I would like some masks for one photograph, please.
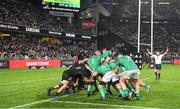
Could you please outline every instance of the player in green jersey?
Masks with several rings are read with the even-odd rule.
[[[151,89],[151,85],[150,85],[146,83],[142,81],[144,80],[139,79],[139,85],[143,87],[147,90],[148,93],[150,93]],[[135,85],[133,81],[131,79],[130,81],[126,81],[126,85],[128,89],[132,92],[135,92],[135,88],[134,90]],[[124,67],[120,67],[118,73],[119,79],[125,71],[125,68]]]
[[[111,50],[107,50],[107,48],[103,48],[102,53],[102,62],[104,62],[106,58],[112,58],[113,56],[117,51],[116,49],[112,48]],[[113,84],[110,82],[109,81],[107,89],[109,90],[107,90],[109,94],[113,95],[110,89],[110,86]],[[113,85],[113,87],[114,87],[114,86]]]
[[[125,81],[132,79],[135,84],[136,94],[136,99],[139,100],[140,100],[140,86],[138,81],[139,79],[139,73],[140,73],[139,69],[135,63],[130,56],[120,54],[119,52],[117,55],[117,59],[116,64],[124,67],[125,68],[125,72],[121,75],[120,82],[120,84],[122,88],[125,93],[125,96],[129,98],[129,95],[127,87],[125,83],[127,82]]]
[[[103,48],[102,53],[102,61],[104,62],[106,58],[109,58],[107,57],[112,58],[117,51],[113,48],[110,50],[105,49],[107,48]]]
[[[102,79],[99,83],[99,88],[101,95],[101,99],[105,100],[106,98],[107,100],[107,95],[106,97],[107,92],[105,87],[104,87],[107,83],[111,81],[112,83],[121,95],[122,93],[122,92],[121,88],[119,84],[119,80],[117,74],[115,73],[117,73],[119,68],[116,64],[116,63],[111,62],[110,59],[111,58],[106,58],[105,62],[98,68],[98,72],[94,73],[93,76],[101,75],[103,76]]]
[[[95,54],[88,59],[86,64],[85,65],[86,69],[90,71],[91,73],[91,74],[95,72],[97,72],[98,67],[100,66],[101,60],[102,59],[100,51],[97,50],[93,53]],[[87,88],[88,92],[87,95],[90,96],[91,94],[91,92],[93,84],[94,83],[90,84],[89,84]],[[101,80],[101,77],[99,76],[94,79],[97,80],[95,79],[100,80]]]

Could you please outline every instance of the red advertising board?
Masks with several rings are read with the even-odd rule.
[[[88,20],[84,20],[82,24],[83,29],[88,29],[97,27],[96,26],[96,22],[95,22]]]
[[[180,64],[180,60],[176,59],[174,60],[174,64]]]
[[[47,67],[59,67],[61,65],[61,61],[59,60],[10,60],[10,69],[15,69],[24,68],[28,68],[33,66],[34,67],[44,66]]]

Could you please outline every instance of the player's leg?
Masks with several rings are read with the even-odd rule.
[[[47,92],[48,96],[49,96],[52,90],[58,89],[63,85],[61,83],[53,87],[49,87],[47,90]]]
[[[157,76],[157,80],[160,80],[160,76],[161,64],[157,64],[156,67]]]
[[[47,90],[48,96],[49,96],[52,90],[58,89],[63,85],[62,82],[60,82],[60,84],[53,87],[48,88]],[[68,77],[68,72],[71,70],[65,70],[62,75],[62,77],[61,81],[63,81],[64,80],[68,80],[69,76]]]
[[[88,76],[89,77],[83,77],[83,79],[85,83],[86,85],[87,83],[87,92],[88,90],[87,96],[89,97],[91,95],[91,91],[94,83],[94,79],[92,77]]]
[[[111,81],[112,77],[112,71],[107,72],[104,76],[103,76],[101,81],[99,83],[99,90],[101,94],[102,98],[102,99],[106,99],[110,96],[109,95],[105,87],[105,85]]]
[[[123,91],[121,95],[123,96],[121,97],[126,99],[129,98],[129,94],[128,89],[125,83],[126,83],[126,81],[130,79],[130,74],[128,72],[124,72],[121,76],[119,82],[121,87]]]
[[[107,84],[104,82],[102,80],[99,84],[99,89],[101,96],[102,101],[103,100],[107,99],[106,95],[107,93],[106,88],[104,86]]]
[[[126,80],[126,85],[128,89],[132,92],[135,92],[135,90],[131,83],[132,80],[130,79],[131,80]]]
[[[156,77],[156,81],[158,78],[157,71],[156,67],[154,71]]]
[[[160,78],[160,71],[161,70],[157,69],[157,80],[161,79]]]
[[[136,100],[140,100],[140,90],[139,77],[140,71],[139,70],[136,70],[128,72],[132,75],[129,77],[131,77],[135,85],[135,86]]]
[[[128,100],[130,98],[126,97],[128,98],[125,97],[126,93],[129,93],[125,91],[124,91],[121,86],[119,82],[120,80],[119,81],[119,76],[114,72],[112,72],[111,78],[112,84],[116,90],[117,90],[119,94],[121,94],[123,98]]]
[[[79,85],[78,84],[78,89],[81,90],[85,88],[85,84],[83,80],[83,78],[84,77],[80,76],[78,81]]]
[[[97,82],[95,78],[94,81],[94,88],[95,88],[93,92],[98,92],[99,91],[98,88]]]
[[[93,83],[88,84],[87,91],[88,91],[87,95],[88,97],[91,96],[92,89],[94,84],[94,81],[97,82],[94,80],[97,80],[99,83],[102,79],[103,78],[99,75],[95,76],[97,77],[93,77],[96,78],[94,79]],[[97,85],[97,84],[96,83],[96,85]],[[96,88],[96,90],[97,90],[97,89]]]
[[[112,82],[108,82],[107,88],[107,92],[111,95],[113,95],[113,94],[110,88],[112,84]],[[113,87],[114,87],[114,86],[113,85]]]
[[[73,78],[75,79],[71,82],[73,83],[69,85],[71,85],[70,88],[72,88],[72,92],[75,93],[76,92],[76,88],[79,88],[79,78]],[[82,78],[81,77],[81,79],[82,79]]]
[[[56,94],[56,96],[60,96],[60,93],[61,95],[63,91],[67,88],[68,88],[69,82],[70,81],[64,80],[62,81],[62,85],[58,90]]]
[[[148,84],[144,82],[140,79],[139,80],[139,85],[145,88],[146,89],[149,94],[151,90],[151,85]]]
[[[138,79],[133,79],[133,80],[135,84],[135,90],[136,92],[135,91],[136,96],[136,100],[140,100],[140,87]]]
[[[88,91],[87,94],[88,97],[91,96],[92,89],[94,84],[94,82],[89,84],[88,83],[87,90]]]

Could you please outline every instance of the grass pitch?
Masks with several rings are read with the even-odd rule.
[[[129,101],[124,101],[117,97],[115,90],[113,96],[109,99],[105,101],[99,100],[101,94],[97,93],[88,98],[86,95],[86,90],[82,91],[78,91],[76,94],[63,95],[60,99],[56,100],[53,99],[54,92],[51,94],[52,96],[47,96],[47,87],[53,86],[60,82],[62,72],[66,69],[62,68],[57,68],[41,70],[17,69],[19,70],[0,70],[0,108],[138,108],[136,109],[143,108],[180,108],[180,65],[163,65],[161,80],[160,81],[156,81],[154,76],[153,69],[148,69],[146,68],[141,71],[141,78],[147,83],[152,84],[152,90],[150,94],[147,94],[146,90],[142,86],[141,95],[141,101],[136,101],[134,97]]]

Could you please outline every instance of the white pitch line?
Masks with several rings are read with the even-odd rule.
[[[115,107],[119,108],[117,107],[122,108],[134,108],[141,109],[139,108],[144,109],[162,109],[160,108],[146,107],[137,106],[133,106],[121,105],[115,105],[109,104],[95,103],[84,102],[80,102],[66,101],[46,101],[48,102],[61,103],[75,104],[83,105],[87,105],[100,106],[108,106]]]
[[[162,79],[162,80],[157,81],[156,79],[157,82],[168,83],[179,83],[180,81],[170,80],[169,81],[167,80]],[[151,78],[145,78],[141,80],[144,80],[142,81],[153,79]],[[154,80],[155,80],[155,79],[154,78]]]
[[[22,105],[17,106],[9,108],[7,109],[13,109],[20,108],[32,105],[37,104],[38,104],[50,101],[51,100],[55,100],[57,98],[52,98],[48,99],[39,101],[34,101],[36,102],[29,103]],[[70,95],[65,95],[63,96],[59,97],[62,98],[69,96]]]
[[[9,85],[14,84],[27,83],[31,82],[44,81],[57,79],[59,78],[47,78],[49,79],[45,79],[33,80],[26,81],[14,82],[10,82],[4,83],[0,83],[0,85]]]
[[[143,78],[145,79],[141,79],[144,80],[148,80],[152,78]]]

